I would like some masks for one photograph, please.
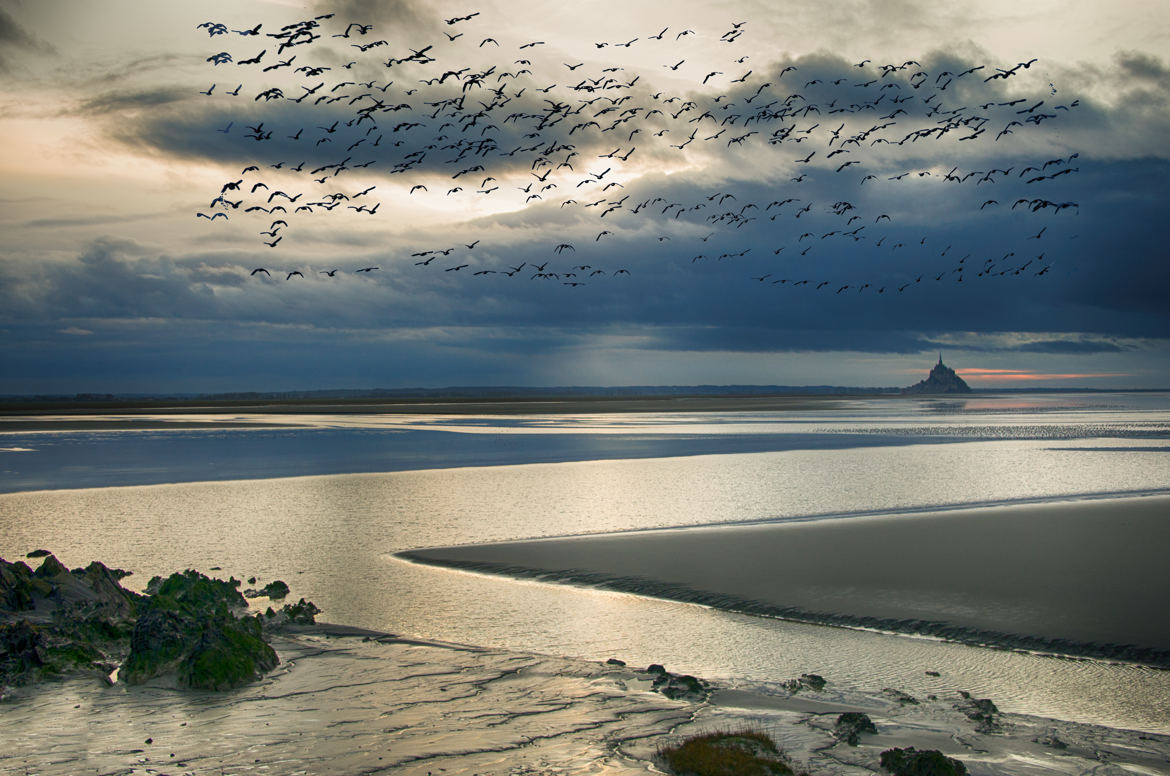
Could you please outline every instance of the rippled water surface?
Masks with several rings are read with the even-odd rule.
[[[992,699],[1003,709],[1170,733],[1170,672],[989,650],[920,639],[773,621],[671,602],[416,566],[391,557],[396,551],[429,546],[678,525],[911,510],[936,507],[1170,491],[1170,399],[1161,393],[981,397],[955,402],[867,398],[831,409],[786,413],[588,415],[464,418],[433,416],[295,416],[286,429],[4,432],[0,429],[0,508],[0,555],[11,560],[39,546],[51,549],[70,567],[96,558],[136,572],[127,582],[143,585],[151,575],[188,567],[241,577],[281,578],[324,609],[327,620],[434,639],[600,659],[611,656],[734,681],[778,681],[809,671],[863,688],[897,687],[916,694],[961,688]]]

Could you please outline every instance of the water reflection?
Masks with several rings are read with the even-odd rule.
[[[1164,395],[976,397],[951,406],[878,397],[853,400],[838,409],[777,413],[672,413],[504,417],[231,415],[233,421],[297,424],[281,428],[19,433],[0,431],[0,490],[77,488],[0,494],[0,555],[10,559],[44,546],[72,567],[96,559],[137,572],[126,583],[142,588],[151,575],[187,568],[289,581],[294,593],[317,602],[331,621],[450,641],[599,659],[614,656],[716,678],[777,682],[809,670],[869,690],[894,685],[916,694],[962,689],[990,698],[1006,710],[1169,732],[1170,672],[1036,657],[863,632],[791,624],[626,595],[515,581],[412,565],[389,557],[396,551],[421,547],[630,529],[904,510],[1115,493],[1170,491],[1170,412]],[[216,416],[193,413],[165,418],[192,421]]]
[[[0,555],[11,558],[43,545],[72,567],[96,559],[138,572],[126,582],[142,587],[150,576],[184,568],[289,581],[295,594],[318,602],[332,621],[451,641],[602,659],[614,655],[635,663],[661,662],[700,675],[776,681],[810,670],[876,690],[895,682],[909,692],[939,691],[924,670],[943,670],[946,685],[991,697],[1005,709],[1170,731],[1163,702],[1170,694],[1170,672],[1144,672],[1139,668],[1051,660],[898,637],[774,622],[675,603],[425,568],[390,559],[391,552],[418,547],[652,527],[1046,498],[1058,495],[1170,489],[1170,473],[1160,452],[1111,449],[1111,442],[1087,443],[1075,451],[1053,449],[1046,441],[983,442],[543,464],[24,493],[0,496]]]

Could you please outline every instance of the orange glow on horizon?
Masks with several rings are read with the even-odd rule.
[[[1010,382],[1052,380],[1091,379],[1125,377],[1132,377],[1130,373],[1039,373],[1007,369],[969,368],[955,370],[961,377],[970,378],[974,381],[983,382]]]
[[[1012,369],[1002,369],[970,367],[955,370],[956,374],[977,383],[1002,382],[1025,382],[1029,381],[1093,379],[1132,377],[1133,373],[1041,373]],[[911,374],[928,374],[930,370],[919,368],[908,370]]]

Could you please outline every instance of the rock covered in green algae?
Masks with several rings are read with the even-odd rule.
[[[125,573],[96,562],[71,571],[50,554],[44,554],[42,564],[34,571],[22,561],[10,563],[0,558],[0,685],[19,686],[80,671],[93,670],[108,675],[124,655],[140,596],[121,587],[117,582]]]
[[[238,590],[239,582],[213,579],[191,570],[162,578],[155,577],[146,587],[150,596],[144,603],[130,639],[130,652],[120,674],[127,683],[136,684],[173,673],[179,687],[198,689],[227,690],[248,683],[278,664],[276,653],[263,639],[259,619],[238,614],[247,604]]]
[[[280,610],[274,611],[270,606],[260,617],[261,623],[266,630],[278,629],[286,625],[311,625],[315,623],[315,616],[322,611],[312,603],[302,598],[295,604],[285,604]]]
[[[179,687],[222,690],[236,687],[255,679],[279,663],[274,650],[265,642],[262,631],[289,623],[312,624],[320,609],[303,599],[268,617],[250,616],[236,580],[223,581],[190,571],[150,580],[146,597],[122,588],[118,581],[130,573],[95,562],[71,571],[49,553],[37,554],[45,559],[35,571],[22,561],[10,563],[0,557],[0,687],[25,685],[82,671],[97,671],[106,677],[122,663],[120,676],[129,683],[171,678]],[[285,583],[271,583],[272,592],[279,592]]]
[[[967,772],[966,766],[959,760],[947,757],[937,750],[917,750],[913,747],[891,749],[881,752],[880,765],[894,776],[965,776]]]

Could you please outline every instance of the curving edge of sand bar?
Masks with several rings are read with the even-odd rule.
[[[472,571],[602,588],[799,621],[934,636],[964,643],[1140,663],[1170,668],[1170,620],[1160,615],[1170,604],[1170,565],[1164,562],[1165,547],[1170,547],[1170,496],[1151,495],[807,520],[776,520],[726,526],[704,526],[413,550],[396,555],[409,561]]]

